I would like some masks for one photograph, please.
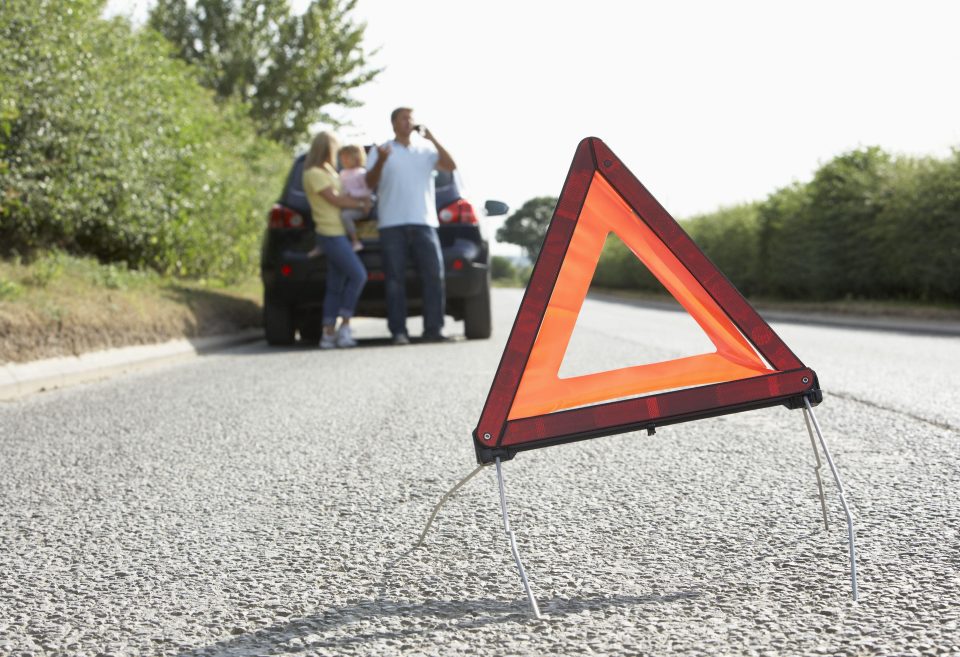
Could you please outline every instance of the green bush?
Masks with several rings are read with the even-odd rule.
[[[817,266],[815,236],[803,224],[809,202],[809,191],[805,185],[794,184],[776,191],[758,206],[759,223],[757,239],[758,259],[757,287],[760,294],[771,297],[804,299],[812,297],[814,292],[813,281]],[[738,281],[731,279],[735,286]]]
[[[683,222],[684,229],[720,270],[745,294],[753,294],[758,290],[759,248],[757,237],[758,233],[759,213],[757,204],[744,204],[721,209],[714,213],[705,215],[698,215]]]
[[[876,278],[885,296],[895,298],[908,298],[926,301],[949,300],[960,301],[960,149],[945,161],[930,158],[901,160],[894,170],[885,202],[877,218],[872,237],[881,258],[876,267]]]
[[[602,287],[613,288],[623,288],[650,291],[660,291],[664,289],[646,267],[621,240],[611,233],[606,240],[599,260],[592,284]]]
[[[960,160],[955,153],[951,160],[893,158],[878,148],[868,148],[840,155],[819,169],[810,183],[780,189],[760,205],[760,229],[759,234],[760,274],[757,280],[763,293],[782,298],[815,299],[859,298],[957,301],[960,284],[957,257],[960,253]]]
[[[282,147],[257,137],[242,105],[214,102],[210,92],[200,87],[190,67],[170,57],[170,44],[150,29],[135,31],[123,19],[101,20],[103,2],[92,0],[9,0],[0,5],[0,82],[4,103],[0,108],[0,128],[4,137],[0,159],[0,249],[7,255],[58,249],[181,276],[206,276],[233,279],[254,269],[264,214],[281,183],[290,158]]]
[[[532,274],[533,269],[533,265],[526,265],[517,269],[517,279],[520,284],[525,286],[529,281]]]
[[[681,222],[686,231],[720,269],[745,294],[797,300],[825,300],[847,298],[959,302],[960,298],[960,150],[947,159],[892,157],[875,146],[842,154],[819,168],[809,183],[796,183],[775,191],[762,202],[726,208]],[[598,285],[646,290],[660,290],[659,284],[619,239],[607,239],[594,280]]]
[[[871,236],[884,200],[890,173],[891,157],[878,148],[869,148],[838,156],[818,170],[810,184],[810,204],[807,210],[805,230],[809,232],[816,248],[806,256],[815,259],[816,267],[812,273],[813,297],[829,299],[847,296],[858,297],[872,296],[875,292],[875,270],[881,259],[877,244]]]
[[[29,285],[34,287],[45,288],[52,282],[58,279],[63,274],[64,268],[64,257],[57,251],[45,253],[34,262],[30,276],[24,281]]]
[[[6,280],[5,278],[0,278],[0,301],[6,300],[11,301],[17,298],[22,294],[23,290],[22,286],[13,281]]]
[[[516,279],[517,275],[517,269],[509,258],[502,256],[493,255],[490,263],[491,271],[491,277],[495,280],[501,280],[512,281]]]

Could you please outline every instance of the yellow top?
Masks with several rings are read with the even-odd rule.
[[[337,194],[342,193],[342,185],[335,169],[328,163],[324,163],[323,167],[315,166],[303,171],[303,187],[311,208],[316,231],[319,235],[329,237],[345,235],[346,233],[340,218],[340,209],[330,203],[321,195],[320,191],[332,187]]]

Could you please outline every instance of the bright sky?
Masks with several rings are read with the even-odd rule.
[[[386,68],[377,81],[354,94],[365,106],[341,115],[355,125],[339,130],[342,140],[365,143],[390,138],[389,112],[399,104],[414,107],[416,120],[428,125],[457,161],[475,205],[494,197],[516,208],[534,196],[559,194],[579,139],[600,136],[676,219],[763,197],[779,187],[808,178],[818,166],[844,151],[873,144],[895,153],[944,156],[960,144],[960,38],[960,3],[949,1],[798,1],[656,2],[528,0],[359,0],[354,17],[367,23],[366,50],[379,49],[372,63]],[[108,12],[144,17],[151,0],[109,0]],[[292,0],[293,9],[303,11],[307,0]]]

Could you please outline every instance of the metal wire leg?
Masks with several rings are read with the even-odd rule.
[[[818,487],[821,505],[825,531],[829,531],[829,526],[822,482],[820,471],[822,464],[813,433],[807,409],[803,408],[804,419],[814,453],[816,462],[815,471]]]
[[[495,460],[504,528],[506,534],[510,542],[511,550],[523,584],[528,600],[534,615],[537,619],[541,619],[541,614],[534,596],[531,589],[524,569],[520,559],[518,550],[513,532],[510,528],[507,510],[505,491],[500,458],[498,456]]]
[[[824,439],[817,419],[809,400],[804,396],[805,409],[809,414],[838,489],[840,500],[847,519],[849,550],[852,596],[854,601],[858,600],[855,547],[854,540],[854,531],[852,515],[847,504],[842,483]]]
[[[450,497],[480,471],[483,465],[478,465],[475,469],[463,478],[452,488],[445,494],[441,498],[439,502],[435,505],[426,525],[421,534],[415,547],[420,547],[423,543],[426,535],[440,509],[447,500]]]

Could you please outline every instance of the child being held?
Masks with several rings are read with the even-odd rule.
[[[365,167],[366,155],[362,147],[355,145],[344,145],[339,152],[340,162],[343,168],[340,172],[340,178],[346,195],[355,198],[372,200],[373,195],[366,183],[365,176],[367,171]],[[356,227],[354,222],[369,216],[369,212],[361,209],[343,208],[341,212],[341,220],[356,252],[364,248],[357,235]]]

